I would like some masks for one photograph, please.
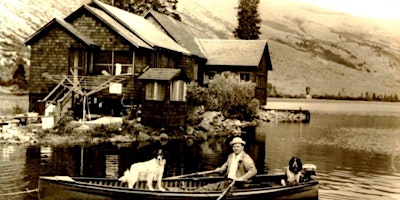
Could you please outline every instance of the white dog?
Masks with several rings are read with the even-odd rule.
[[[153,185],[153,181],[157,179],[157,185],[159,190],[164,191],[166,190],[163,188],[161,183],[165,165],[166,161],[167,160],[163,159],[163,155],[162,150],[158,150],[156,158],[143,162],[139,162],[131,165],[131,166],[130,170],[126,170],[121,178],[117,179],[122,182],[127,182],[129,188],[133,188],[133,187],[138,180],[146,180],[148,188],[152,191],[154,190]]]

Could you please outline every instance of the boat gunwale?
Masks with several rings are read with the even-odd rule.
[[[208,197],[217,197],[222,192],[218,191],[197,192],[193,191],[169,191],[153,190],[153,191],[146,189],[129,188],[121,186],[117,186],[101,184],[90,183],[79,180],[92,180],[115,181],[119,181],[116,179],[105,178],[87,177],[70,177],[75,181],[61,180],[54,176],[40,176],[38,180],[43,180],[52,182],[56,184],[61,184],[67,186],[75,187],[80,189],[97,190],[103,190],[103,191],[128,194],[149,195],[162,196],[169,197],[167,196],[181,197],[185,196]],[[231,191],[229,195],[236,196],[245,196],[257,194],[272,194],[276,192],[283,192],[291,190],[295,190],[318,185],[319,183],[316,179],[293,186],[278,186],[264,187],[252,188],[240,189],[233,191]],[[258,178],[269,177],[280,177],[281,174],[267,174],[263,175],[258,175]],[[164,181],[183,181],[194,180],[190,178],[178,178],[176,179],[168,179]],[[223,180],[225,177],[197,177],[198,180],[211,178],[217,180]]]

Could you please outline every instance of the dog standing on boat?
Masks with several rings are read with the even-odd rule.
[[[137,181],[142,180],[146,180],[148,188],[152,191],[154,190],[153,185],[153,181],[156,180],[158,189],[162,191],[166,190],[163,188],[161,183],[166,161],[163,157],[163,153],[161,149],[157,150],[157,154],[156,157],[150,160],[143,162],[139,162],[131,165],[130,170],[129,169],[125,171],[123,176],[121,178],[117,179],[122,182],[127,182],[129,188],[133,188],[133,187]]]
[[[297,185],[300,183],[300,179],[302,176],[302,169],[303,167],[301,159],[297,157],[293,157],[289,160],[289,164],[286,171],[286,181],[282,179],[281,182],[283,186],[290,185]]]

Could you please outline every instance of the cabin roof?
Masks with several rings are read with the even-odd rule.
[[[156,80],[169,81],[180,75],[181,71],[181,69],[169,68],[150,68],[139,77],[140,80]]]
[[[103,11],[99,9],[85,5],[84,6],[85,10],[86,9],[101,20],[111,28],[136,47],[141,47],[151,49],[153,48],[150,46],[134,34],[129,30],[122,25],[118,23],[118,22]]]
[[[207,58],[206,65],[218,65],[241,66],[258,66],[266,49],[267,45],[266,40],[229,40],[207,39],[198,39],[197,41],[202,51]]]
[[[195,38],[192,32],[189,31],[185,24],[171,17],[153,10],[151,10],[143,17],[147,19],[148,17],[153,16],[157,23],[159,23],[165,32],[177,42],[190,51],[192,54],[204,59],[206,58],[202,51],[200,49],[197,43],[195,42]]]
[[[70,33],[71,35],[79,40],[89,46],[97,46],[95,42],[90,38],[86,36],[70,24],[67,22],[61,19],[54,18],[54,19],[47,23],[47,24],[37,31],[32,35],[25,41],[25,45],[30,45],[34,43],[40,38],[42,34],[46,32],[50,29],[56,25],[60,25],[63,29]]]
[[[91,5],[98,7],[113,18],[118,22],[129,30],[141,39],[154,48],[161,48],[174,51],[179,52],[186,54],[191,54],[187,49],[181,46],[166,34],[160,30],[154,25],[142,17],[129,12],[107,4],[101,2],[97,0],[93,0],[93,2]]]

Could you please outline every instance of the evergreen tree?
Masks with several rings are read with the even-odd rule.
[[[176,12],[178,0],[130,0],[129,3],[124,0],[114,0],[114,6],[115,6],[121,9],[126,10],[133,13],[138,15],[142,15],[152,9],[152,10],[171,16],[175,19],[180,21],[181,19],[180,15]]]
[[[238,19],[238,26],[233,32],[235,38],[242,39],[250,40],[259,39],[259,34],[261,34],[260,29],[261,18],[258,12],[258,6],[260,1],[258,0],[239,0],[238,13],[237,15]]]
[[[16,70],[13,75],[13,84],[17,85],[20,88],[18,89],[26,90],[28,85],[27,86],[27,81],[25,75],[25,70],[24,65],[20,64],[19,64]]]

